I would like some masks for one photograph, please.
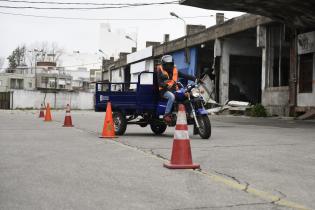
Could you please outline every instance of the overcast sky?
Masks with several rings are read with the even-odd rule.
[[[138,34],[138,49],[145,48],[145,41],[162,41],[164,33],[169,33],[172,40],[184,35],[184,24],[181,20],[171,17],[168,13],[173,12],[180,16],[185,17],[187,24],[202,24],[208,27],[215,23],[215,17],[210,17],[219,11],[206,10],[180,5],[161,5],[159,6],[145,6],[133,8],[94,10],[82,11],[64,10],[60,11],[54,10],[13,9],[0,8],[0,12],[25,14],[32,15],[55,16],[88,18],[109,19],[122,18],[126,19],[143,18],[174,18],[170,20],[148,21],[139,20],[135,21],[95,20],[91,21],[85,20],[74,20],[54,19],[14,16],[12,15],[0,14],[0,56],[5,58],[19,45],[24,44],[29,45],[35,42],[47,41],[50,42],[57,42],[59,46],[69,52],[77,50],[87,53],[95,53],[99,48],[99,35],[100,23],[109,23],[113,29],[122,28],[131,33],[137,30]],[[76,0],[75,2],[117,3],[130,3],[157,2],[152,0],[143,0],[139,1],[131,0],[107,1],[103,0]],[[13,6],[29,6],[30,4],[0,2],[0,6],[6,5]],[[231,12],[225,12],[226,17],[230,18],[241,15],[243,13]],[[57,5],[32,4],[32,6],[45,7],[61,7]],[[207,16],[209,17],[191,18],[186,18],[195,16]],[[59,0],[50,0],[53,1],[66,2]],[[69,5],[63,5],[63,7],[69,7]],[[67,2],[73,2],[69,0]]]

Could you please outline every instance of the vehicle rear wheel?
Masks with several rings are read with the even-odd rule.
[[[209,117],[207,115],[203,115],[201,116],[197,116],[197,118],[199,125],[199,129],[197,129],[199,134],[202,139],[209,139],[211,135],[211,125]]]
[[[113,118],[115,129],[115,134],[118,135],[123,135],[125,133],[127,126],[127,121],[125,115],[121,112],[114,112],[113,114]]]
[[[158,120],[154,120],[150,125],[151,129],[154,133],[154,134],[159,135],[163,134],[165,131],[167,127],[167,125],[163,122]]]

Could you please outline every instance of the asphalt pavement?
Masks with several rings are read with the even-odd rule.
[[[226,116],[210,116],[212,124],[212,137],[207,141],[193,135],[190,127],[191,144],[194,162],[201,164],[201,170],[170,170],[163,167],[163,163],[170,159],[174,129],[169,127],[163,136],[154,136],[149,127],[144,128],[134,125],[128,126],[126,134],[114,140],[102,139],[98,138],[103,126],[104,114],[91,111],[72,111],[72,118],[75,128],[62,128],[65,111],[52,111],[53,122],[44,122],[38,118],[38,111],[6,111],[0,110],[0,209],[254,209],[315,209],[315,123],[310,121],[296,121],[289,119],[257,118]]]

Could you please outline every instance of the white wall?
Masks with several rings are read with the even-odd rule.
[[[154,70],[154,62],[151,58],[150,60],[147,60],[133,64],[131,64],[130,69],[131,78],[131,82],[138,82],[138,76],[140,72],[146,71],[153,72]],[[151,74],[146,74],[144,75],[143,75],[141,79],[142,79],[142,84],[150,84],[153,79],[153,75]],[[131,85],[130,88],[132,89],[136,88],[136,85]],[[146,79],[148,82],[149,83],[145,83]]]
[[[111,82],[116,83],[123,83],[124,81],[124,68],[117,68],[119,69],[111,70],[112,77]],[[122,89],[122,85],[120,84],[116,85],[112,85],[112,91],[117,91]]]
[[[72,109],[94,109],[94,94],[87,92],[59,92],[57,93],[47,93],[46,96],[45,102],[50,104],[52,108],[62,109],[66,107],[67,104],[70,104]],[[45,97],[45,93],[37,91],[17,90],[13,90],[13,100],[11,100],[11,108],[15,109],[20,108],[30,108],[39,109]]]
[[[112,78],[111,82],[115,82],[113,83],[117,82],[119,83],[120,82],[124,82],[124,68],[119,68],[117,69],[111,70]]]
[[[148,47],[139,51],[137,51],[133,53],[128,54],[127,57],[127,64],[132,63],[137,61],[142,60],[146,58],[152,57],[153,53],[153,47],[151,46],[149,47]]]

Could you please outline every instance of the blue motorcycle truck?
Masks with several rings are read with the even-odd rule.
[[[108,100],[112,103],[113,119],[115,126],[115,131],[116,135],[123,135],[125,132],[128,124],[136,124],[142,127],[150,126],[152,131],[157,135],[163,134],[168,126],[176,126],[176,116],[178,105],[179,103],[184,104],[186,111],[188,125],[194,125],[194,135],[199,134],[202,139],[209,139],[211,135],[211,125],[207,110],[205,110],[203,97],[201,95],[198,84],[189,84],[185,87],[180,83],[178,83],[179,89],[175,93],[175,101],[172,112],[172,119],[171,123],[166,124],[163,119],[165,111],[167,100],[160,96],[158,86],[156,73],[143,71],[138,77],[138,82],[130,83],[121,83],[99,82],[96,83],[95,103],[95,112],[105,112]]]

